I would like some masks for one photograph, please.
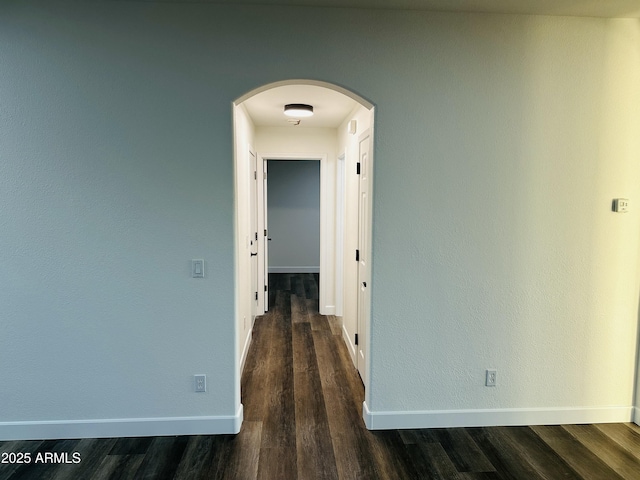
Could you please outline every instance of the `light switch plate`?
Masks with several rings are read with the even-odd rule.
[[[192,277],[195,278],[204,278],[204,260],[202,259],[193,259],[192,262]]]

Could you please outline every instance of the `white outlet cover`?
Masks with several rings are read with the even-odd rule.
[[[200,374],[196,375],[194,375],[195,387],[195,392],[202,393],[202,392],[206,392],[206,375]]]

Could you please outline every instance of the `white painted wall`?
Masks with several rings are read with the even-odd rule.
[[[259,156],[271,154],[299,155],[303,158],[310,156],[322,156],[320,171],[321,192],[320,223],[321,234],[326,236],[332,244],[335,237],[335,171],[337,160],[337,131],[333,128],[293,127],[257,127],[256,132],[256,143]],[[335,248],[323,249],[321,244],[320,259],[321,270],[320,281],[320,313],[327,314],[335,314],[335,289],[333,280],[335,276]]]
[[[320,264],[320,161],[312,160],[270,160],[268,164],[268,208],[269,236],[272,240],[269,245],[269,271],[282,273],[303,272],[319,272]]]
[[[249,304],[246,297],[250,297],[254,290],[252,286],[250,255],[251,251],[250,240],[252,229],[250,223],[250,202],[251,174],[250,151],[255,154],[254,143],[255,128],[243,105],[234,106],[234,146],[237,165],[235,183],[235,192],[237,220],[235,227],[236,237],[240,239],[241,248],[236,253],[235,263],[236,267],[236,299],[235,304],[236,316],[238,367],[241,374],[251,340],[252,320],[252,309],[253,299]]]
[[[346,156],[345,152],[339,150],[336,166],[336,200],[335,231],[336,235],[335,246],[335,299],[336,309],[335,314],[341,322],[344,313],[343,309],[344,299],[344,279],[345,275],[344,264],[345,233],[346,221],[345,215],[346,207]]]
[[[612,197],[640,198],[640,97],[640,26],[637,20],[233,6],[131,2],[68,3],[25,1],[0,5],[0,227],[0,365],[0,437],[98,434],[106,429],[97,422],[84,431],[70,420],[129,419],[131,423],[116,424],[108,434],[181,433],[192,418],[209,431],[231,431],[240,414],[237,321],[234,298],[234,193],[231,101],[260,85],[287,78],[318,78],[349,87],[376,104],[371,353],[371,373],[367,399],[370,425],[401,420],[418,427],[434,418],[478,420],[467,412],[510,412],[521,421],[542,410],[555,412],[560,420],[627,416],[633,401],[640,262],[638,258],[640,208],[621,216],[610,211]],[[198,280],[189,277],[189,260],[204,257],[208,276]],[[193,394],[192,374],[207,373],[209,393]],[[484,368],[498,368],[498,388],[483,387]],[[64,428],[53,432],[44,420],[60,421]]]

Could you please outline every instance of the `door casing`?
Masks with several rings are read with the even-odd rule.
[[[250,292],[252,309],[251,308],[252,322],[252,326],[256,316],[265,313],[260,310],[259,299],[259,286],[261,282],[259,280],[259,269],[258,236],[259,220],[257,216],[259,211],[257,207],[259,206],[258,195],[259,193],[257,177],[257,160],[255,152],[252,147],[249,147],[249,160],[250,166],[249,170],[250,214],[250,236],[251,256],[250,260],[251,266],[251,279],[252,291]]]
[[[259,232],[264,232],[268,222],[267,215],[267,197],[266,193],[268,181],[268,174],[266,167],[268,160],[313,160],[320,161],[320,258],[319,313],[325,315],[335,314],[335,305],[327,305],[328,292],[335,290],[335,276],[325,274],[331,271],[331,257],[330,253],[335,239],[329,235],[329,222],[335,222],[335,212],[326,207],[326,200],[329,193],[327,186],[326,175],[332,174],[328,170],[327,161],[328,157],[326,153],[308,154],[258,153],[258,167],[262,166],[262,172],[258,172],[258,176],[262,175],[264,182],[259,182],[258,201],[258,224]],[[268,228],[267,235],[259,235],[258,245],[259,261],[258,278],[265,278],[266,293],[258,304],[258,312],[264,313],[268,308]]]

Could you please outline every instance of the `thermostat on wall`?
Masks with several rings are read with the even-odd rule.
[[[614,212],[625,213],[628,211],[629,205],[629,199],[619,198],[618,199],[614,199],[613,204],[613,210]]]

